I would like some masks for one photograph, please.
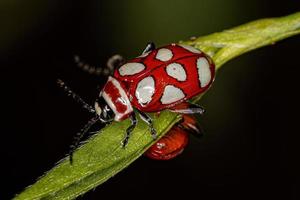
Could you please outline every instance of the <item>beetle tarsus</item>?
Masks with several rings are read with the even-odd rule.
[[[130,137],[132,132],[136,126],[137,124],[137,120],[134,112],[133,112],[130,117],[131,123],[131,124],[126,130],[126,134],[124,140],[122,142],[122,147],[125,148],[128,143]]]
[[[138,111],[142,120],[147,123],[150,129],[150,132],[153,139],[154,141],[157,137],[157,133],[153,125],[153,121],[151,117],[147,114],[143,112],[139,111]]]
[[[157,138],[157,133],[154,127],[151,127],[150,129],[152,138],[154,139],[152,140],[156,140]]]

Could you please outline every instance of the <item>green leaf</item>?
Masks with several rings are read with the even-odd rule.
[[[121,143],[126,129],[129,125],[129,120],[118,123],[113,123],[101,130],[78,149],[74,154],[74,164],[70,165],[68,158],[63,159],[52,169],[43,176],[34,184],[15,197],[16,200],[31,199],[72,199],[92,189],[101,184],[113,176],[126,167],[143,154],[154,142],[151,137],[147,126],[143,123],[139,123],[137,127],[134,131],[127,147],[123,150]],[[194,40],[182,42],[200,49],[210,55],[213,59],[218,69],[225,63],[233,58],[251,50],[267,45],[274,44],[275,42],[300,33],[300,13],[296,13],[285,17],[258,20],[241,26],[198,38]],[[180,119],[179,115],[165,111],[158,116],[154,116],[154,125],[160,138]],[[202,95],[193,100],[198,101]]]

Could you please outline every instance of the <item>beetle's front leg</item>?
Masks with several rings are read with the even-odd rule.
[[[157,133],[154,127],[153,126],[153,121],[151,117],[147,114],[138,110],[140,116],[143,121],[147,123],[150,129],[150,133],[151,133],[153,139],[156,139],[157,137]]]
[[[132,132],[136,126],[137,125],[137,121],[136,117],[135,112],[133,112],[130,117],[131,123],[131,124],[126,130],[126,134],[124,139],[122,143],[123,148],[127,146],[125,145],[127,145]]]

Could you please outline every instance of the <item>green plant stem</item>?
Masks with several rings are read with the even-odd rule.
[[[43,176],[34,184],[15,197],[16,200],[33,199],[72,199],[88,191],[101,184],[125,168],[144,153],[154,142],[151,137],[147,126],[143,123],[139,123],[132,135],[132,137],[126,149],[123,149],[121,143],[126,129],[129,125],[129,120],[118,123],[113,123],[101,130],[78,149],[74,154],[74,164],[70,165],[68,158],[63,159],[52,169]],[[210,55],[214,61],[218,70],[226,62],[244,53],[276,42],[283,39],[300,33],[300,13],[296,13],[291,15],[279,18],[265,19],[255,21],[230,29],[198,38],[194,40],[181,42],[200,49]],[[181,117],[171,112],[164,111],[159,116],[154,116],[154,125],[158,133],[161,138]],[[201,95],[194,100],[197,101],[203,96]]]
[[[194,46],[199,49],[201,49],[205,52],[212,56],[216,65],[217,69],[221,67],[225,63],[230,60],[244,53],[258,48],[264,46],[269,45],[286,38],[294,35],[299,34],[300,28],[300,23],[299,21],[300,13],[296,13],[285,17],[277,18],[263,19],[255,21],[230,29],[220,32],[197,38],[196,40],[183,42],[183,43]]]

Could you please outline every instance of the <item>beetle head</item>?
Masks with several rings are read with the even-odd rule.
[[[103,98],[101,95],[100,97],[96,99],[94,107],[95,107],[96,114],[99,116],[100,121],[105,123],[113,121],[115,113],[114,115],[114,113],[107,103]]]

